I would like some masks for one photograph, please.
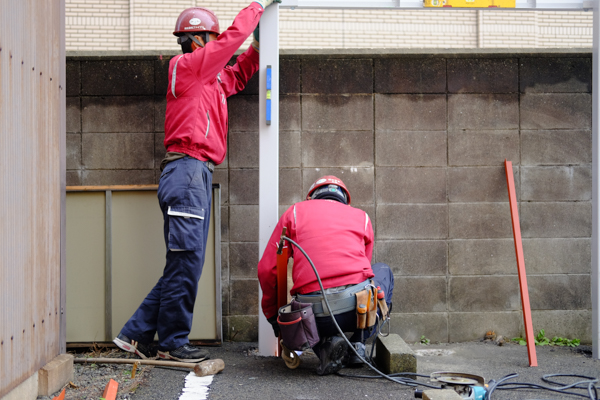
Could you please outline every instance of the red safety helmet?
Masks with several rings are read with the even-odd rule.
[[[350,194],[348,190],[342,180],[334,176],[323,176],[313,183],[309,189],[306,200],[310,200],[318,189],[324,186],[335,185],[342,189],[345,194],[346,200],[348,200],[343,203],[350,205],[351,199]],[[336,200],[342,200],[341,198]]]
[[[211,32],[219,35],[220,31],[218,19],[212,11],[206,8],[200,7],[193,7],[184,10],[179,16],[176,23],[175,29],[173,33],[176,36],[181,36],[189,32]]]

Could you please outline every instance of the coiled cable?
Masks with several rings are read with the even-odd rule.
[[[486,400],[491,400],[492,394],[495,390],[504,390],[533,389],[546,390],[563,394],[584,397],[593,400],[598,400],[596,385],[599,379],[580,375],[570,374],[548,374],[543,376],[542,380],[549,384],[560,386],[561,387],[554,387],[530,383],[510,382],[505,382],[511,379],[518,377],[518,374],[514,373],[505,376],[496,382],[493,380],[489,381]],[[359,359],[380,376],[356,375],[349,375],[338,373],[337,374],[344,377],[354,378],[377,379],[384,378],[396,383],[412,387],[421,386],[437,389],[442,389],[442,387],[418,381],[409,377],[409,376],[430,378],[428,375],[413,373],[408,373],[386,374],[380,371],[358,353],[356,349],[351,344],[335,319],[321,280],[316,268],[314,264],[308,255],[300,245],[293,240],[282,234],[281,239],[289,242],[299,249],[309,262],[315,274],[323,295],[324,302],[334,324],[341,336]],[[584,380],[567,385],[562,384],[550,379],[556,377],[572,377],[583,378]],[[587,395],[567,390],[568,389],[587,389]],[[381,334],[381,329],[386,321],[381,324],[376,323],[377,327],[377,335]],[[369,358],[372,361],[374,346],[373,344]]]

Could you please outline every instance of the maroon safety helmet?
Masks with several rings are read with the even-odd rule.
[[[350,205],[351,199],[350,194],[347,188],[341,179],[334,176],[323,176],[313,183],[309,189],[306,199],[307,200],[313,199],[315,195],[319,195],[321,193],[314,193],[319,192],[318,188],[323,188],[325,186],[334,185],[340,188],[345,194],[346,199],[343,198],[344,196],[337,198],[339,196],[334,196],[336,200],[344,202],[346,204]],[[335,188],[331,188],[334,190],[328,190],[335,195]],[[325,194],[325,190],[322,190],[323,194]],[[322,196],[319,197],[323,198]],[[348,201],[341,201],[346,200]]]
[[[219,22],[217,16],[209,9],[201,7],[193,7],[184,10],[179,16],[176,23],[175,29],[173,33],[176,36],[181,36],[189,32],[210,32],[220,34]]]

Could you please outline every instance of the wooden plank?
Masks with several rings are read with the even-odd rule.
[[[61,354],[39,370],[38,377],[38,396],[49,396],[62,388],[66,384],[73,379],[74,373],[73,364],[74,357],[70,354]]]
[[[158,185],[106,185],[102,186],[66,186],[66,192],[74,192],[97,191],[121,191],[144,190],[158,190]]]
[[[505,168],[508,190],[511,215],[518,273],[522,306],[527,344],[529,361],[529,365],[532,367],[538,366],[535,348],[535,341],[533,331],[530,305],[528,291],[527,280],[524,259],[521,234],[513,171],[512,162],[505,160]]]
[[[69,342],[66,344],[67,350],[91,349],[95,346],[102,349],[106,349],[117,348],[117,346],[112,342]],[[217,347],[222,345],[222,340],[189,340],[189,343],[195,346],[210,346]]]

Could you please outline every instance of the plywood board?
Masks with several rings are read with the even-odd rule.
[[[105,323],[105,309],[104,304],[105,294],[105,192],[96,192],[94,193],[68,193],[66,200],[66,219],[67,225],[66,232],[67,272],[67,302],[66,306],[67,324],[67,342],[81,342],[104,341]]]
[[[115,190],[109,195],[110,224],[106,223],[105,191],[77,192],[77,188],[70,188],[73,192],[67,193],[67,288],[68,292],[67,323],[67,342],[78,342],[107,341],[115,337],[159,279],[164,269],[166,251],[163,235],[163,217],[158,203],[156,190]],[[220,299],[216,292],[217,262],[215,243],[215,213],[212,207],[206,255],[194,311],[194,320],[189,340],[220,340],[220,329],[217,325]],[[105,298],[110,295],[109,323],[112,329],[108,338],[105,333]],[[110,263],[105,256],[106,237],[111,239],[109,247]],[[107,268],[111,271],[109,283],[105,283],[105,272]],[[110,226],[110,234],[106,234],[106,226]]]
[[[112,294],[113,314],[113,336],[117,335],[122,327],[154,286],[162,274],[165,262],[166,251],[163,235],[163,217],[154,191],[121,192],[113,192],[112,226],[113,230],[113,258],[112,262],[113,272]],[[215,339],[216,329],[216,312],[214,234],[214,217],[211,217],[205,264],[199,284],[198,295],[194,310],[194,321],[190,335],[190,340]]]

